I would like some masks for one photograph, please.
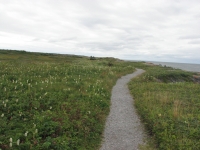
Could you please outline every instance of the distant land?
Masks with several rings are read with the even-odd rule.
[[[141,62],[148,62],[158,65],[166,66],[178,69],[181,69],[187,71],[196,72],[200,72],[200,64],[184,63],[171,62],[167,62],[151,61],[135,60],[124,60],[126,61]],[[73,56],[86,57],[90,57],[88,56],[77,55],[69,54],[65,54],[49,53],[35,52],[31,52],[23,50],[18,50],[4,49],[0,49],[1,53],[4,53],[4,50],[6,54],[9,50],[9,52],[20,53],[29,53],[42,54],[57,55]]]

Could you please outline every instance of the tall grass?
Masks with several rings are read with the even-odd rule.
[[[101,140],[101,136],[104,128],[105,119],[109,112],[111,90],[117,79],[118,78],[123,75],[134,71],[133,63],[125,62],[110,58],[90,60],[86,57],[64,55],[60,55],[33,53],[13,51],[3,51],[0,56],[0,142],[0,149],[6,150],[9,149],[18,149],[23,150],[34,149],[41,149],[45,150],[53,149],[57,150],[78,149],[98,149]],[[112,67],[109,67],[108,63],[112,63]]]
[[[144,123],[147,128],[148,133],[154,138],[157,149],[164,150],[200,150],[200,88],[200,84],[196,83],[193,78],[193,73],[183,71],[174,69],[169,67],[151,66],[145,66],[141,64],[137,64],[142,68],[146,69],[146,73],[136,79],[132,80],[129,85],[130,90],[134,97],[135,101],[135,105]]]

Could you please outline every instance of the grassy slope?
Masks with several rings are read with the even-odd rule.
[[[36,53],[30,53],[23,51],[8,51],[0,50],[0,123],[0,149],[22,149],[26,150],[31,149],[61,149],[97,149],[100,143],[106,117],[109,112],[110,98],[111,90],[117,79],[118,78],[123,75],[134,71],[134,63],[120,61],[112,58],[100,58],[96,60],[89,60],[89,58],[85,57],[66,55],[59,55]],[[20,141],[18,146],[17,141]]]
[[[130,90],[134,97],[135,101],[135,105],[145,124],[149,133],[154,140],[156,145],[157,149],[164,150],[199,150],[200,148],[200,95],[200,84],[194,82],[193,73],[187,72],[166,67],[154,66],[149,66],[138,63],[137,66],[139,68],[144,68],[146,71],[146,73],[136,79],[132,80],[129,85]]]

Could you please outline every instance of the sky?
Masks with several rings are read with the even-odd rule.
[[[167,62],[200,63],[200,0],[113,0],[0,0],[0,49],[9,49],[22,50],[36,52],[70,54],[90,56],[101,57],[112,57],[130,60],[158,61]]]

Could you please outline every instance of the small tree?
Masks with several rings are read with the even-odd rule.
[[[95,57],[94,56],[90,56],[90,60],[95,60]]]

